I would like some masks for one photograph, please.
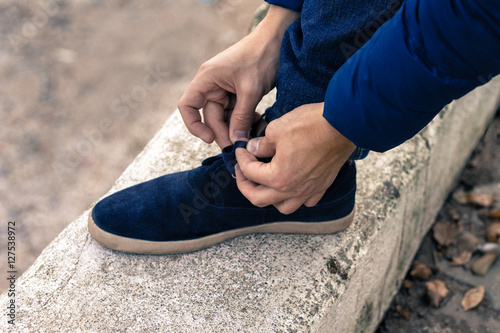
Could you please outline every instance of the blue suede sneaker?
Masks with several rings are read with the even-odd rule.
[[[341,169],[336,179],[316,206],[312,207],[303,206],[293,213],[288,215],[281,214],[274,206],[259,208],[250,203],[238,190],[234,173],[234,167],[236,163],[235,150],[247,147],[245,141],[238,141],[233,145],[223,149],[222,154],[206,159],[201,166],[192,170],[167,175],[127,188],[105,198],[94,207],[89,217],[89,230],[94,239],[106,247],[116,250],[142,254],[158,254],[181,253],[199,250],[237,236],[252,233],[281,233],[328,234],[340,231],[348,227],[353,220],[356,182],[355,162],[348,161]]]

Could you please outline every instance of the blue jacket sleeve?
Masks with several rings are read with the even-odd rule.
[[[368,42],[349,59],[335,74],[329,84],[325,98],[324,116],[332,126],[359,147],[377,151],[387,151],[412,137],[428,123],[447,104],[488,81],[500,72],[500,0],[407,0],[393,18],[381,27]]]
[[[304,0],[266,0],[269,4],[274,5],[275,5],[293,10],[299,12],[301,11]]]

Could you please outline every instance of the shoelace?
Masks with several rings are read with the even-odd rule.
[[[237,141],[232,145],[228,146],[222,149],[222,155],[226,168],[231,174],[233,178],[236,178],[235,171],[235,166],[237,162],[235,154],[237,148],[246,148],[248,142],[244,141]]]

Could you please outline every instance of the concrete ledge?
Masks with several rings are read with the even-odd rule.
[[[16,287],[17,314],[15,327],[8,324],[5,315],[0,322],[0,331],[76,332],[81,331],[250,332],[369,332],[374,330],[401,282],[423,236],[429,228],[462,167],[487,127],[498,105],[500,82],[498,78],[488,85],[449,105],[431,124],[412,140],[385,154],[371,154],[366,160],[359,162],[357,213],[353,225],[340,234],[320,236],[263,234],[243,236],[192,254],[157,256],[130,255],[105,249],[91,238],[87,229],[87,211],[62,232],[44,251],[33,265],[18,281]],[[207,146],[189,135],[182,124],[179,115],[175,114],[116,182],[110,193],[130,185],[167,173],[197,166],[202,159],[217,152],[217,147]],[[327,263],[333,258],[337,261],[340,271],[334,274]],[[0,300],[5,313],[8,296],[3,294]]]

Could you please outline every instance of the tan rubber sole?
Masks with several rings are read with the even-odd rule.
[[[324,222],[278,222],[231,230],[191,240],[175,241],[166,242],[141,240],[119,236],[105,231],[99,228],[92,219],[92,214],[89,214],[88,224],[89,232],[96,241],[108,248],[119,251],[140,254],[170,254],[191,252],[206,248],[231,238],[247,234],[258,233],[285,233],[308,234],[332,234],[346,229],[352,222],[354,215],[354,209],[350,214],[342,218],[336,220]]]

